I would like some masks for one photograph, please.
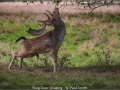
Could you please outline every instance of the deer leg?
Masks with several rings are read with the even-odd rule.
[[[13,57],[8,67],[9,71],[13,62],[16,57],[17,56],[13,56]]]
[[[36,54],[37,60],[37,66],[38,64],[39,56],[40,55]]]
[[[20,64],[19,68],[22,69],[22,64],[23,58],[20,59]]]
[[[58,71],[57,70],[57,56],[58,50],[55,51],[54,49],[52,52],[52,56],[54,63],[54,72]]]

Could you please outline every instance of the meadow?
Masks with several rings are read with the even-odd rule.
[[[67,85],[70,90],[70,86],[77,87],[86,87],[89,89],[120,89],[120,10],[120,6],[116,6],[102,7],[95,10],[93,14],[89,15],[88,12],[90,11],[82,11],[74,9],[77,6],[68,6],[64,9],[60,9],[61,16],[66,25],[66,29],[67,31],[64,42],[63,42],[62,46],[59,50],[58,59],[58,73],[52,73],[53,68],[53,64],[52,59],[49,54],[44,54],[40,55],[39,62],[36,57],[24,59],[23,68],[21,71],[18,67],[19,63],[19,59],[16,59],[12,66],[12,70],[10,71],[7,70],[7,67],[12,57],[11,53],[20,49],[22,41],[15,43],[16,39],[24,35],[27,38],[33,38],[36,36],[32,36],[26,32],[30,27],[36,29],[43,28],[36,20],[45,20],[46,18],[42,13],[46,10],[53,11],[54,7],[53,5],[46,5],[48,4],[41,5],[40,3],[28,4],[20,2],[18,3],[10,3],[4,2],[6,3],[0,3],[0,89],[33,89],[34,86],[39,87],[43,86],[48,87],[52,86],[55,87],[61,87],[66,90]],[[45,33],[54,28],[52,27],[47,27]]]

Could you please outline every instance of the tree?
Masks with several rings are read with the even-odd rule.
[[[56,6],[60,5],[58,6],[65,8],[68,4],[68,3],[72,5],[76,5],[79,7],[76,9],[81,10],[90,10],[90,13],[92,13],[95,9],[100,7],[103,6],[107,6],[111,4],[116,4],[120,5],[120,0],[23,0],[23,2],[29,3],[27,2],[33,3],[37,1],[38,1],[42,4],[44,4],[43,1],[49,2],[47,3],[50,4],[51,3],[56,5]],[[82,6],[82,8],[80,7],[78,6]]]

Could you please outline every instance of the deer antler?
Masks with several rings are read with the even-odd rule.
[[[51,12],[47,10],[46,11],[52,16]]]
[[[44,13],[41,14],[45,14],[48,18],[49,21],[51,18],[48,14]]]
[[[49,26],[53,25],[52,24],[51,21],[53,21],[53,17],[52,19],[48,14],[44,13],[42,13],[46,15],[48,19],[44,21],[40,20],[37,21],[40,22],[41,22]],[[52,15],[47,9],[46,11],[52,16]]]
[[[36,36],[41,35],[44,31],[46,27],[46,25],[44,25],[44,27],[38,30],[32,29],[31,30],[31,26],[27,32],[31,34],[32,35]]]
[[[44,21],[40,20],[37,21],[40,22],[44,24],[44,27],[41,29],[37,30],[29,28],[29,29],[30,30],[26,31],[32,35],[36,36],[41,35],[44,31],[46,27],[46,25],[51,26],[53,24],[51,23],[53,20],[48,14],[44,13],[42,13],[46,15],[48,19]],[[49,12],[50,15],[52,15],[49,11],[45,10],[48,12]]]

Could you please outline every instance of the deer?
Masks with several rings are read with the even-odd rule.
[[[30,31],[27,32],[31,34],[32,35],[37,35],[37,37],[29,39],[25,38],[26,37],[21,37],[16,40],[16,42],[21,41],[19,40],[23,40],[21,47],[21,48],[17,53],[16,51],[13,55],[13,57],[8,67],[8,70],[10,70],[12,64],[15,59],[16,58],[20,58],[20,63],[19,68],[22,69],[22,63],[24,58],[29,58],[35,56],[39,57],[38,56],[39,54],[50,53],[51,53],[51,57],[53,58],[53,62],[54,66],[53,72],[57,72],[57,61],[58,51],[62,44],[64,40],[64,38],[66,34],[66,29],[64,21],[61,19],[59,11],[59,8],[55,7],[54,11],[52,12],[54,13],[52,13],[48,11],[47,10],[48,14],[46,13],[42,13],[46,15],[48,19],[43,21],[44,20],[38,20],[38,22],[40,22],[44,24],[44,27],[41,29],[37,31],[33,29]],[[51,26],[53,26],[53,30],[50,31],[42,35],[40,35],[44,32],[46,25]]]

